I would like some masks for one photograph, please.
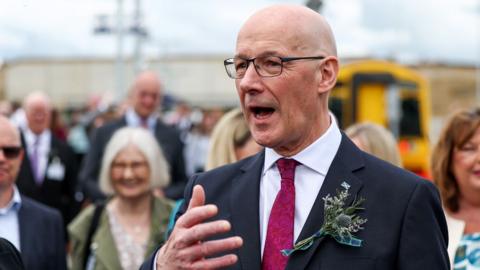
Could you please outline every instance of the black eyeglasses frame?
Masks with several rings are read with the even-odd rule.
[[[268,76],[260,74],[260,73],[257,68],[257,67],[254,62],[258,57],[254,57],[249,59],[245,59],[240,57],[236,57],[244,60],[248,63],[247,64],[245,71],[247,70],[251,62],[254,63],[253,67],[254,65],[255,70],[260,77],[275,77],[281,75],[283,71],[283,63],[288,62],[300,60],[322,60],[326,58],[325,56],[315,56],[293,57],[286,57],[274,56],[272,57],[276,57],[281,60],[281,65],[280,72],[277,74]],[[235,57],[233,58],[228,58],[224,60],[224,66],[228,76],[233,79],[240,79],[244,77],[244,73],[242,76],[236,76],[230,72],[229,73],[228,66],[236,64],[235,63]]]

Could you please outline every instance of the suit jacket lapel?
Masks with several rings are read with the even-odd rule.
[[[23,180],[19,180],[23,183],[17,183],[21,186],[29,186],[36,187],[35,176],[34,178],[33,170],[31,164],[29,153],[27,146],[26,140],[22,131],[21,133],[20,131],[21,143],[24,150],[24,154],[19,175],[22,177],[18,177],[17,180],[21,179]]]
[[[241,172],[232,182],[232,194],[230,202],[231,216],[234,234],[240,236],[244,239],[243,246],[239,251],[239,259],[242,269],[260,269],[261,265],[259,218],[259,188],[264,159],[264,151],[252,158],[252,160],[241,168]]]
[[[29,250],[31,246],[27,240],[29,239],[30,240],[35,239],[30,236],[31,233],[36,231],[37,230],[28,229],[27,227],[31,224],[28,220],[28,203],[26,203],[22,195],[21,200],[22,198],[22,203],[18,213],[19,232],[21,253],[26,254],[30,254]]]
[[[329,194],[332,196],[336,195],[337,190],[343,190],[342,183],[345,182],[350,185],[349,192],[350,196],[347,198],[346,205],[350,205],[363,185],[361,180],[354,175],[353,171],[364,166],[362,157],[359,151],[347,137],[342,132],[342,140],[338,151],[331,165],[325,178],[324,182],[311,210],[304,226],[296,242],[300,241],[311,236],[320,229],[324,221],[324,203],[323,198]],[[320,239],[315,241],[311,247],[304,251],[299,251],[292,254],[288,262],[286,269],[305,269],[312,256],[321,243],[325,239]]]

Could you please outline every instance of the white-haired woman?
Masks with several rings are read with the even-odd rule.
[[[170,200],[153,196],[151,191],[157,187],[164,187],[169,183],[168,166],[159,146],[154,137],[146,129],[127,127],[118,130],[113,136],[106,147],[101,166],[99,183],[102,191],[110,196],[105,205],[92,205],[81,212],[68,227],[71,243],[71,269],[122,269],[126,270],[137,269],[148,255],[163,242],[173,204]]]

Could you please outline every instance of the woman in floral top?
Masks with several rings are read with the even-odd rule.
[[[437,144],[434,149],[432,157],[432,172],[434,179],[440,190],[449,228],[449,254],[453,270],[475,270],[480,269],[480,106],[469,110],[461,110],[452,115],[442,131]]]

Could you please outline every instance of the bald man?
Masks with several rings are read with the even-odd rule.
[[[76,161],[74,152],[67,143],[54,135],[50,129],[52,106],[50,99],[44,92],[33,92],[26,96],[23,103],[23,108],[25,112],[27,123],[25,127],[21,129],[22,145],[25,150],[18,178],[17,185],[21,193],[37,201],[57,209],[62,213],[65,225],[69,222],[76,213],[77,205],[74,199],[74,194],[77,183],[77,179],[78,167]]]
[[[63,224],[61,214],[56,210],[36,202],[20,194],[15,184],[20,180],[18,175],[24,152],[21,142],[20,135],[16,127],[5,116],[0,116],[0,236],[10,241],[20,252],[26,269],[39,270],[47,269],[58,270],[66,270],[66,260],[64,234]],[[9,262],[13,262],[17,258],[11,257]],[[0,269],[19,269],[13,267],[5,268]],[[5,254],[0,251],[0,257]]]
[[[213,269],[220,268],[252,270],[283,269],[363,270],[380,269],[448,269],[447,244],[447,229],[437,189],[429,182],[361,151],[340,131],[333,117],[328,110],[328,96],[336,82],[339,66],[334,38],[330,27],[322,16],[302,6],[278,5],[260,10],[247,20],[238,34],[235,56],[224,61],[228,76],[234,79],[245,118],[256,142],[265,147],[264,151],[250,158],[199,175],[190,180],[185,192],[186,205],[182,210],[170,238],[143,269]],[[345,210],[360,198],[366,199],[350,212]],[[320,230],[326,221],[330,226],[328,231]],[[332,204],[338,210],[332,211]]]
[[[165,125],[158,117],[157,111],[160,105],[162,97],[162,87],[157,75],[154,72],[146,71],[139,74],[134,81],[129,97],[129,103],[131,106],[121,118],[108,123],[94,131],[91,138],[91,146],[85,157],[80,171],[79,178],[84,187],[85,195],[92,200],[100,200],[106,198],[100,191],[98,185],[98,176],[103,153],[107,143],[115,131],[124,126],[140,126],[149,129],[154,135],[169,163],[171,181],[170,185],[162,191],[164,195],[172,199],[178,199],[182,197],[183,192],[186,182],[185,164],[183,154],[183,144],[178,131]]]

